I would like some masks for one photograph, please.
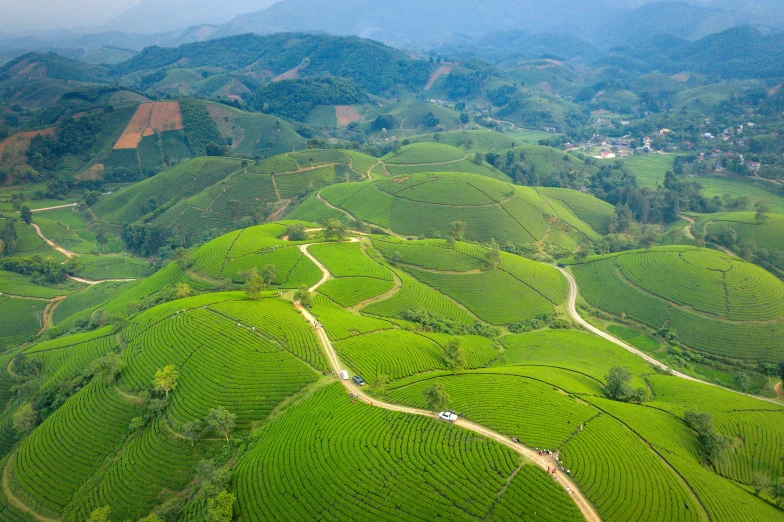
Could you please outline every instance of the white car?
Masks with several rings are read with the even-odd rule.
[[[343,380],[347,380],[349,379],[349,375],[347,371],[342,369],[340,373],[342,381]]]
[[[458,418],[457,414],[450,412],[446,411],[448,412],[439,412],[438,417],[442,420],[444,420],[449,422],[454,423]]]

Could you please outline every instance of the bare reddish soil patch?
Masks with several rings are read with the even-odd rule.
[[[337,121],[339,126],[346,126],[353,122],[361,120],[361,116],[352,106],[335,106],[335,110]]]
[[[39,131],[30,131],[17,133],[0,142],[0,165],[16,166],[10,163],[14,163],[10,156],[24,155],[27,151],[31,140],[38,135],[47,136],[55,135],[55,128],[50,128]],[[9,157],[5,157],[7,150]]]
[[[179,102],[157,102],[140,104],[128,125],[116,143],[113,149],[136,149],[143,137],[166,131],[184,129],[181,111]]]
[[[443,65],[431,73],[429,80],[427,84],[424,88],[425,92],[429,92],[432,88],[437,80],[442,76],[450,75],[452,69],[452,65]]]

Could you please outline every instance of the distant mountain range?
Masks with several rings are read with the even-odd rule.
[[[148,46],[175,47],[183,44],[248,33],[265,35],[280,32],[310,32],[371,38],[396,47],[444,53],[494,53],[499,56],[553,54],[569,58],[604,53],[617,46],[634,46],[663,35],[691,41],[739,26],[757,27],[765,34],[784,31],[784,0],[753,0],[742,2],[726,0],[691,0],[687,2],[634,0],[566,0],[559,2],[543,2],[536,0],[372,0],[224,0],[217,10],[213,0],[144,0],[139,4],[91,34],[60,33],[4,40],[0,34],[0,56],[11,58],[29,50],[54,51],[70,57],[98,63],[117,63]],[[124,49],[129,52],[96,52],[105,47]]]

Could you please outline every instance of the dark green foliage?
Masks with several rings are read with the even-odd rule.
[[[160,224],[143,223],[137,222],[136,223],[124,224],[121,233],[121,237],[127,248],[133,252],[143,256],[150,256],[157,252],[158,249],[166,244],[171,232],[164,226]]]
[[[18,235],[13,221],[6,220],[0,231],[0,241],[2,241],[3,249],[0,255],[10,255],[16,252],[17,248]]]
[[[136,71],[156,69],[170,65],[184,58],[188,58],[190,67],[218,66],[233,71],[253,64],[255,68],[271,70],[279,74],[301,65],[300,75],[313,76],[327,74],[352,80],[363,90],[379,95],[391,92],[397,84],[419,89],[426,84],[429,74],[429,64],[424,60],[414,60],[405,53],[376,42],[355,37],[336,37],[317,35],[281,33],[267,36],[247,34],[185,45],[177,48],[150,47],[131,59],[114,67],[123,75]]]
[[[298,80],[288,80],[270,83],[257,91],[250,101],[250,106],[259,111],[302,122],[316,105],[347,105],[359,103],[366,98],[356,84],[348,80],[337,78],[327,77]]]
[[[509,325],[509,330],[514,333],[525,333],[547,327],[554,329],[566,329],[571,328],[572,325],[570,321],[560,318],[554,317],[549,314],[543,314],[532,319],[517,322]]]
[[[730,441],[716,431],[711,413],[700,413],[693,409],[688,411],[684,415],[684,419],[687,424],[698,433],[706,459],[711,463],[715,464],[719,459],[724,451],[730,448]]]
[[[30,257],[18,258],[13,257],[0,259],[0,270],[17,273],[31,277],[33,283],[38,284],[54,284],[59,283],[65,280],[67,276],[67,272],[64,266],[50,259],[45,259],[38,255],[35,255]]]
[[[36,170],[51,171],[56,169],[59,161],[67,155],[75,155],[87,153],[94,145],[96,134],[100,132],[104,124],[103,118],[98,115],[87,115],[79,119],[67,118],[61,122],[55,136],[37,136],[32,139],[27,153],[28,163]]]
[[[424,330],[455,335],[477,335],[490,338],[494,338],[498,336],[500,332],[498,329],[487,326],[485,324],[478,322],[468,325],[462,322],[437,316],[428,311],[420,309],[415,311],[411,310],[401,312],[400,317],[405,320],[419,324]]]
[[[207,149],[209,144],[218,144],[222,143],[222,138],[217,126],[202,103],[194,98],[185,98],[180,101],[181,109],[187,142],[191,150],[195,156],[203,156],[207,154]]]

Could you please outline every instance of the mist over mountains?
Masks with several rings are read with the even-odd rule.
[[[305,32],[362,36],[397,47],[418,50],[469,54],[493,52],[502,56],[509,53],[525,53],[529,55],[555,54],[562,57],[594,56],[597,51],[606,52],[614,47],[639,45],[662,35],[692,41],[739,26],[755,27],[765,34],[775,34],[784,31],[784,0],[754,0],[747,2],[732,2],[728,0],[651,1],[645,0],[568,0],[554,4],[530,0],[491,0],[480,2],[457,0],[228,0],[217,3],[213,0],[143,1],[100,27],[12,38],[0,36],[0,53],[9,58],[30,50],[55,52],[74,58],[100,63],[117,62],[149,46],[175,47],[183,44],[248,33]],[[97,52],[107,47],[124,49],[123,53]]]

